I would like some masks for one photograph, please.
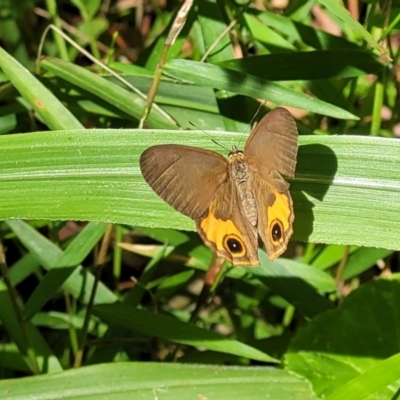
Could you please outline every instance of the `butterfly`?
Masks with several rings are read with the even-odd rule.
[[[260,264],[258,256],[258,234],[265,244],[269,260],[273,260],[286,250],[289,239],[292,234],[294,217],[292,200],[289,190],[289,185],[282,176],[293,178],[296,166],[298,133],[294,118],[286,109],[279,107],[269,113],[262,119],[251,133],[245,144],[243,151],[233,147],[227,158],[215,152],[199,148],[181,145],[156,145],[145,150],[140,157],[140,166],[143,177],[150,187],[166,202],[178,211],[194,220],[198,232],[206,245],[235,266],[256,266]]]

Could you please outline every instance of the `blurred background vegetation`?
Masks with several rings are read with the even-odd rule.
[[[121,0],[3,0],[0,4],[0,262],[2,277],[0,284],[0,391],[2,398],[137,398],[280,399],[397,399],[400,375],[400,297],[399,274],[400,226],[400,127],[399,86],[400,0],[268,0],[247,2],[240,0],[159,1]],[[286,106],[297,120],[300,135],[298,164],[291,188],[296,217],[293,238],[285,255],[271,264],[260,249],[261,267],[251,269],[226,267],[212,282],[210,296],[201,294],[206,270],[218,262],[193,231],[194,224],[158,199],[142,180],[137,160],[146,148],[157,143],[180,143],[212,149],[223,154],[234,144],[243,144],[253,121],[278,105]],[[196,321],[190,321],[198,301],[202,305]]]

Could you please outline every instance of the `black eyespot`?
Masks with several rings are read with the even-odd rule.
[[[274,241],[279,241],[282,237],[282,232],[281,225],[277,222],[275,222],[273,226],[271,231],[272,233],[272,237]]]
[[[232,253],[240,253],[243,251],[243,247],[241,243],[236,239],[232,238],[229,238],[226,242],[227,246]]]

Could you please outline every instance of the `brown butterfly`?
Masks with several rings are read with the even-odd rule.
[[[298,135],[295,121],[290,113],[284,108],[276,108],[263,118],[249,136],[243,151],[233,147],[227,159],[216,152],[182,145],[159,145],[148,148],[140,157],[140,167],[144,178],[151,188],[165,201],[178,211],[194,220],[198,232],[207,246],[236,266],[255,266],[260,264],[257,252],[259,234],[266,247],[269,259],[273,260],[286,250],[289,239],[293,231],[292,226],[294,218],[292,200],[289,191],[289,185],[282,176],[293,178],[296,164]]]

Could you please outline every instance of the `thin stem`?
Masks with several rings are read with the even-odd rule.
[[[36,62],[36,72],[39,73],[40,69],[39,70],[41,56],[45,38],[49,30],[52,29],[62,36],[67,41],[78,50],[85,56],[95,64],[99,66],[111,75],[121,82],[127,87],[133,91],[138,95],[144,99],[146,99],[146,95],[132,85],[125,79],[118,74],[106,65],[92,56],[90,53],[71,39],[62,31],[53,25],[47,26],[42,35],[38,51]],[[172,120],[170,116],[163,110],[155,104],[154,105],[155,108],[170,120]]]
[[[60,19],[57,12],[57,4],[55,0],[46,0],[46,6],[51,19],[54,25],[60,30],[61,30],[61,26]],[[53,36],[58,48],[60,56],[63,60],[68,61],[69,61],[68,51],[64,40],[62,35],[58,35],[54,32],[53,31]]]
[[[154,101],[161,79],[162,73],[162,69],[166,62],[168,53],[171,47],[174,43],[177,37],[181,31],[186,22],[189,12],[193,4],[193,0],[185,0],[177,14],[168,34],[159,62],[156,68],[151,86],[148,93],[146,106],[144,112],[143,116],[140,121],[139,128],[143,128],[145,122],[150,112],[153,105]]]
[[[344,253],[343,256],[339,264],[336,275],[335,280],[335,282],[337,289],[338,294],[342,293],[341,292],[341,288],[343,283],[342,279],[344,271],[350,252],[350,246],[346,245]]]
[[[114,286],[117,287],[119,281],[121,276],[122,262],[122,249],[118,244],[122,242],[123,236],[123,229],[121,225],[116,225],[115,228],[114,246],[113,269]]]

